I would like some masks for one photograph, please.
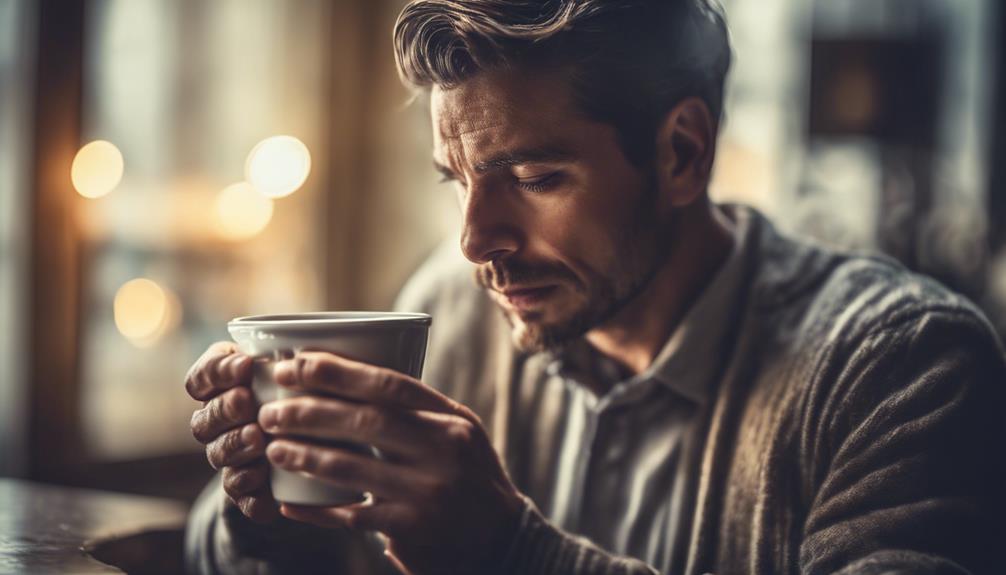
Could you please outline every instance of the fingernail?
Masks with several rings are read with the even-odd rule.
[[[274,406],[267,404],[260,409],[258,419],[260,425],[269,432],[276,429],[278,425],[278,411]]]
[[[276,363],[273,370],[273,379],[277,384],[285,386],[292,386],[296,384],[296,368],[294,360],[284,360]]]
[[[288,450],[281,444],[273,443],[269,445],[267,452],[267,456],[269,460],[278,465],[280,465],[284,463],[288,456]]]
[[[257,447],[258,439],[258,433],[253,423],[242,428],[240,435],[240,439],[245,449],[252,449]]]

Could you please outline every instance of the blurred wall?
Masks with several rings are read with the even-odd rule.
[[[351,213],[331,213],[331,221],[359,226],[349,246],[352,258],[346,267],[351,277],[349,283],[330,278],[328,300],[333,308],[387,309],[408,275],[437,244],[456,230],[458,223],[458,209],[451,189],[438,184],[438,177],[432,167],[432,138],[426,98],[417,98],[402,86],[396,72],[391,34],[395,20],[405,2],[400,0],[359,2],[361,39],[360,61],[356,65],[362,67],[354,87],[359,93],[359,113],[362,123],[346,142],[349,148],[358,147],[358,187],[345,191],[354,198]],[[348,133],[335,124],[333,131],[336,138]],[[338,181],[341,177],[337,171],[333,176]],[[330,244],[329,249],[341,249]]]

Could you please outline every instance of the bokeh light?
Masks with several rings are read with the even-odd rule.
[[[248,155],[245,168],[246,178],[259,192],[268,197],[277,198],[289,195],[301,187],[310,173],[311,165],[310,152],[304,143],[292,136],[281,135],[267,138],[258,143]]]
[[[180,306],[177,298],[173,293],[147,278],[137,278],[124,283],[116,293],[113,306],[115,324],[121,334],[138,347],[149,347],[168,331],[177,324],[180,317]]]
[[[217,197],[216,206],[216,213],[217,229],[220,235],[226,239],[237,241],[250,238],[261,232],[269,223],[273,214],[273,203],[271,199],[262,195],[250,184],[246,182],[239,182],[223,189]]]
[[[116,146],[108,141],[96,140],[87,144],[80,149],[75,156],[71,168],[71,182],[79,194],[87,198],[97,198],[105,195],[113,190],[121,181],[124,169],[124,163],[122,155]]]

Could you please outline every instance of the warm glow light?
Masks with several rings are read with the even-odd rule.
[[[124,169],[124,163],[122,155],[116,146],[108,141],[96,140],[85,145],[77,152],[72,163],[71,172],[71,180],[74,187],[80,195],[89,198],[97,198],[103,196],[113,190],[121,181]]]
[[[176,324],[180,313],[180,307],[174,294],[163,288],[153,281],[145,278],[137,278],[124,283],[116,293],[113,306],[115,323],[121,334],[139,347],[149,347],[167,331]]]
[[[311,160],[309,149],[299,140],[291,136],[273,136],[258,143],[251,151],[246,161],[246,179],[263,195],[274,198],[282,197],[292,193],[302,186],[310,172]]]
[[[246,182],[241,182],[226,187],[219,193],[216,203],[216,215],[219,233],[226,239],[235,240],[241,240],[250,238],[262,231],[269,223],[273,214],[273,203],[271,199],[262,195],[250,184]]]

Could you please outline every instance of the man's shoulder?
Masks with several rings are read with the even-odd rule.
[[[861,338],[872,332],[914,325],[935,315],[947,320],[971,323],[992,334],[981,311],[967,298],[948,289],[932,278],[909,270],[894,259],[878,253],[845,250],[828,247],[807,239],[788,237],[771,230],[762,239],[762,258],[754,283],[756,302],[763,312],[789,322],[805,341],[814,341],[818,344],[849,338]]]

